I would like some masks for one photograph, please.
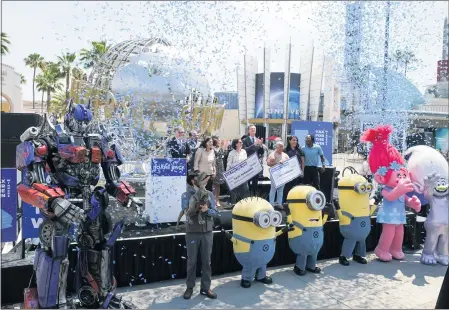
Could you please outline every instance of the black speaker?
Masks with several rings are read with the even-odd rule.
[[[261,138],[265,139],[264,140],[265,143],[266,141],[265,142],[266,132],[266,127],[261,125],[255,125],[256,127],[256,137]]]
[[[13,140],[20,141],[20,137],[24,131],[30,127],[35,126],[39,126],[41,122],[42,118],[40,115],[32,113],[1,113],[1,137],[2,141],[9,140]]]
[[[334,183],[334,177],[336,168],[334,167],[326,167],[325,171],[320,175],[320,188],[324,195],[325,195],[326,201],[327,203],[331,202],[333,197]]]
[[[16,162],[16,146],[21,143],[20,138],[24,131],[30,127],[35,126],[39,126],[43,118],[40,115],[31,113],[1,113],[1,168],[15,168]]]

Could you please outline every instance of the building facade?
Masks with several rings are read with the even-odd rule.
[[[2,106],[1,111],[7,113],[21,113],[23,110],[22,94],[21,83],[21,78],[20,74],[15,71],[13,67],[2,63],[1,70],[1,80],[2,88],[1,86]]]

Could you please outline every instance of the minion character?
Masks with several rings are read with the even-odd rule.
[[[276,237],[284,233],[294,229],[292,225],[288,225],[276,233],[276,226],[280,225],[282,221],[282,214],[274,209],[268,201],[257,197],[251,197],[240,201],[233,207],[232,216],[233,235],[223,231],[233,244],[234,253],[238,261],[243,266],[241,285],[244,288],[249,288],[253,279],[265,284],[272,284],[272,278],[266,275],[267,264],[271,261],[275,252]]]
[[[290,215],[288,215],[288,221],[294,225],[295,230],[288,233],[289,246],[293,252],[297,255],[294,270],[296,274],[302,276],[306,274],[306,270],[315,273],[320,273],[321,269],[316,266],[317,258],[319,252],[323,244],[323,227],[329,215],[325,214],[322,219],[322,211],[326,204],[326,199],[324,194],[311,186],[296,186],[288,192],[287,202]]]
[[[353,260],[361,264],[366,264],[367,260],[363,257],[366,256],[366,245],[365,241],[369,234],[371,229],[371,222],[370,217],[377,207],[373,207],[370,211],[370,194],[373,188],[371,184],[362,176],[357,174],[350,174],[352,175],[342,177],[338,182],[339,202],[336,206],[337,212],[339,218],[340,232],[344,238],[341,255],[339,259],[339,263],[344,266],[349,266],[348,258],[354,253]]]

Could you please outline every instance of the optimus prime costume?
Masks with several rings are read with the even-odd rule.
[[[137,193],[127,182],[120,181],[120,172],[118,168],[123,162],[119,149],[113,144],[109,145],[111,138],[103,127],[94,120],[89,105],[74,104],[70,99],[64,121],[64,126],[60,125],[53,126],[46,116],[40,128],[32,127],[26,130],[21,137],[22,143],[17,146],[16,167],[23,172],[23,182],[17,188],[22,200],[38,208],[45,219],[38,229],[42,246],[36,251],[34,265],[36,278],[39,308],[63,308],[67,305],[66,292],[66,284],[69,264],[68,257],[69,238],[68,234],[70,226],[74,224],[79,227],[80,233],[77,240],[79,248],[76,272],[76,286],[79,302],[75,307],[92,308],[129,308],[133,307],[114,294],[116,283],[113,273],[111,250],[124,225],[124,221],[119,221],[113,228],[110,215],[106,212],[109,202],[108,194],[114,196],[121,205],[128,207],[135,207],[140,216],[142,203],[133,196]],[[97,186],[100,175],[100,166],[103,172],[106,182],[105,188]],[[110,233],[108,240],[104,237]]]

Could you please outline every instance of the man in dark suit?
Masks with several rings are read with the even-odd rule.
[[[190,153],[190,148],[186,140],[184,138],[183,140],[184,133],[184,129],[182,128],[176,128],[175,131],[175,137],[168,141],[167,146],[168,155],[172,158],[187,158],[187,157]]]
[[[262,142],[260,139],[256,138],[255,133],[256,135],[256,126],[254,125],[250,125],[248,129],[248,135],[243,141],[243,147],[246,151],[248,157],[254,154],[255,153],[257,153],[258,157],[263,154],[263,149],[261,146]],[[251,195],[257,196],[258,192],[258,183],[259,175],[256,175],[256,176],[248,181],[249,188]],[[262,154],[259,154],[261,152]]]

